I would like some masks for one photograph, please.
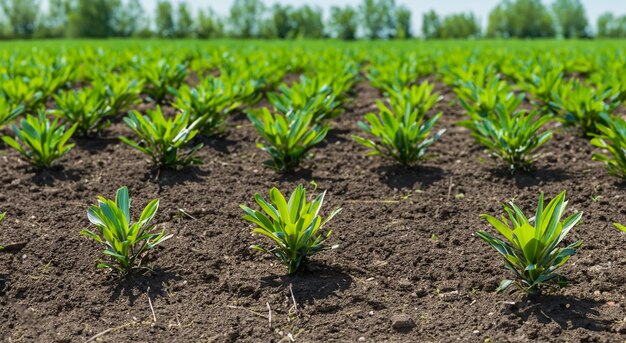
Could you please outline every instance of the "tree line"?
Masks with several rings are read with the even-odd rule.
[[[489,14],[485,31],[474,13],[460,13],[442,16],[432,10],[423,14],[421,32],[415,32],[411,25],[413,13],[405,6],[396,4],[395,0],[363,0],[356,6],[332,6],[327,19],[319,6],[296,6],[277,4],[268,7],[260,0],[235,0],[227,16],[221,17],[210,8],[198,8],[193,15],[189,4],[183,1],[175,5],[169,0],[157,0],[156,13],[146,13],[139,0],[47,0],[47,11],[41,11],[41,0],[0,0],[1,15],[0,20],[0,36],[5,39],[18,38],[105,38],[109,37],[212,38],[310,39],[333,38],[352,40],[359,38],[374,39],[405,39],[417,36],[427,39],[508,38],[592,38],[626,38],[626,15],[618,16],[608,12],[598,18],[595,33],[592,29],[580,0],[554,0],[550,6],[545,6],[541,0],[502,0]]]
[[[586,14],[585,8],[579,0],[554,0],[550,6],[545,6],[541,0],[503,0],[489,13],[487,26],[484,33],[477,18],[471,13],[462,13],[450,15],[442,18],[433,11],[428,12],[423,15],[422,28],[422,37],[429,39],[464,38],[477,38],[481,37],[494,38],[552,38],[559,37],[568,39],[575,38],[626,38],[626,15],[618,17],[608,12],[599,17],[595,32],[593,31]]]

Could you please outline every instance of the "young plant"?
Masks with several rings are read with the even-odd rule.
[[[467,88],[468,82],[472,84],[471,86],[482,88],[486,87],[491,88],[492,86],[510,88],[504,84],[500,84],[500,78],[496,66],[491,62],[481,61],[471,57],[463,56],[455,56],[450,59],[446,59],[446,62],[440,61],[441,65],[438,67],[441,69],[442,81],[446,84],[453,87],[459,98],[464,91],[463,88]]]
[[[44,93],[39,89],[31,85],[28,81],[21,78],[13,78],[9,79],[3,80],[0,86],[0,93],[12,107],[16,107],[20,105],[24,107],[24,111],[29,112],[33,112],[39,110],[45,100]]]
[[[278,111],[282,113],[286,113],[290,111],[299,111],[312,112],[314,122],[320,122],[338,117],[343,113],[340,102],[330,86],[321,82],[319,78],[308,78],[302,75],[300,83],[296,83],[289,87],[284,83],[279,87],[280,93],[269,93],[268,98],[273,107]]]
[[[272,240],[275,246],[270,249],[255,245],[251,248],[276,256],[288,269],[288,273],[296,272],[299,268],[308,258],[321,251],[330,249],[323,244],[333,231],[324,234],[320,232],[324,225],[340,212],[342,208],[337,208],[325,220],[319,215],[326,192],[319,195],[311,202],[307,201],[305,188],[300,184],[291,195],[288,202],[278,188],[272,188],[269,193],[270,198],[269,202],[257,193],[254,198],[263,212],[254,210],[244,205],[240,206],[246,213],[243,219],[258,226],[251,232],[263,235]]]
[[[51,122],[47,119],[44,113],[41,111],[37,117],[29,115],[22,119],[19,127],[13,124],[12,129],[16,139],[8,136],[2,138],[5,143],[20,153],[29,161],[34,165],[38,167],[50,167],[55,160],[65,155],[75,144],[66,144],[77,128],[77,124],[66,130],[64,126],[59,124],[58,119]]]
[[[414,85],[410,87],[395,88],[389,92],[389,101],[393,109],[397,113],[403,113],[407,107],[412,111],[416,110],[421,114],[425,114],[429,111],[439,102],[443,99],[439,92],[433,92],[435,86],[425,81],[418,86]]]
[[[618,223],[613,223],[614,226],[622,231],[626,232],[626,226],[623,225]]]
[[[242,101],[237,100],[239,95],[236,87],[226,85],[221,79],[213,78],[209,78],[200,83],[196,88],[191,88],[185,84],[178,90],[171,89],[170,91],[176,96],[176,100],[173,106],[184,112],[189,112],[192,121],[200,120],[196,128],[201,131],[208,135],[213,135],[223,133],[226,125],[226,120],[231,112],[242,105]]]
[[[286,114],[279,113],[271,114],[267,108],[263,108],[259,111],[254,113],[248,113],[248,118],[265,141],[264,143],[257,143],[258,147],[269,154],[272,159],[264,162],[264,164],[280,172],[287,172],[291,171],[298,166],[309,150],[324,139],[328,131],[328,126],[321,124],[313,124],[313,112],[289,112]]]
[[[148,94],[151,98],[159,104],[162,103],[168,93],[169,88],[177,89],[185,80],[187,76],[187,70],[185,64],[171,64],[164,60],[159,60],[158,62],[146,63],[141,66],[140,75],[147,81],[144,85],[144,92]]]
[[[485,87],[475,83],[472,80],[459,82],[460,87],[456,89],[460,104],[467,112],[470,116],[476,114],[482,117],[487,117],[495,111],[496,107],[501,103],[509,113],[514,113],[517,109],[525,97],[524,92],[516,96],[511,90],[509,85],[505,81],[501,81],[499,77],[495,76],[487,82]]]
[[[565,124],[578,127],[583,135],[588,136],[599,132],[596,125],[604,123],[609,120],[610,112],[618,106],[619,102],[617,101],[619,93],[608,87],[601,89],[596,89],[575,79],[565,83],[553,93],[554,100],[550,105],[556,109],[561,116]]]
[[[130,270],[141,267],[141,259],[153,248],[174,235],[165,235],[164,229],[159,232],[150,224],[157,211],[159,204],[158,199],[154,199],[146,206],[137,222],[131,222],[129,193],[125,186],[117,190],[115,201],[98,196],[98,204],[90,207],[88,211],[88,220],[98,228],[98,234],[88,230],[82,230],[81,234],[107,246],[103,253],[112,257],[112,262],[101,261],[96,267],[111,269],[126,275]]]
[[[6,99],[0,97],[0,128],[9,123],[18,117],[22,113],[24,109],[23,105],[14,106],[8,103]]]
[[[395,54],[388,54],[378,60],[370,61],[373,63],[368,67],[366,76],[370,81],[372,86],[382,91],[387,92],[395,87],[399,86],[403,87],[408,86],[420,77],[432,74],[434,69],[434,64],[430,63],[427,57],[414,54],[399,56]]]
[[[123,142],[149,156],[156,167],[174,167],[200,163],[202,162],[193,156],[203,145],[199,144],[193,147],[186,149],[182,154],[179,150],[185,149],[186,145],[195,137],[198,132],[195,128],[199,121],[189,124],[189,112],[178,113],[174,118],[165,118],[159,105],[155,111],[148,110],[146,116],[136,111],[130,112],[128,116],[124,118],[124,122],[138,135],[140,139],[139,143],[123,136],[119,137]]]
[[[111,113],[114,115],[127,111],[130,106],[138,103],[141,101],[140,94],[143,87],[143,83],[123,76],[117,76],[113,74],[107,74],[94,83],[94,87],[107,104],[111,109]]]
[[[562,68],[542,67],[540,70],[541,72],[537,74],[533,73],[529,74],[528,79],[525,83],[522,83],[522,87],[531,94],[539,101],[538,105],[542,106],[542,111],[545,113],[552,113],[555,109],[550,105],[554,103],[554,90],[560,88],[563,81],[563,72]]]
[[[591,140],[591,144],[597,147],[608,150],[610,154],[606,155],[602,153],[593,153],[593,160],[605,162],[609,174],[626,179],[626,121],[618,117],[613,120],[608,120],[606,125],[598,124],[597,127],[599,134],[593,134],[594,138]]]
[[[498,104],[493,115],[482,117],[477,114],[473,114],[472,119],[459,123],[470,130],[474,139],[489,149],[493,155],[507,164],[512,174],[518,171],[528,170],[538,155],[532,153],[552,137],[552,131],[538,132],[542,127],[551,120],[551,116],[545,116],[535,111],[528,113],[524,111],[519,111],[515,113],[510,113],[503,104]]]
[[[618,98],[620,102],[625,103],[626,101],[626,77],[625,73],[619,72],[615,73],[614,70],[623,70],[626,66],[626,62],[623,63],[625,64],[621,66],[621,69],[615,69],[608,67],[607,75],[605,75],[604,79],[597,83],[602,84],[606,84],[620,94]]]
[[[234,99],[236,101],[250,106],[255,104],[262,99],[266,85],[264,80],[250,74],[250,71],[226,71],[218,78],[226,85],[230,85],[233,89],[232,93],[236,95]]]
[[[380,111],[378,117],[373,113],[368,113],[365,117],[366,122],[359,122],[358,126],[377,140],[373,140],[353,135],[353,139],[362,145],[371,149],[368,155],[378,155],[395,160],[403,165],[408,166],[433,157],[432,155],[427,155],[427,148],[437,140],[445,132],[445,128],[431,136],[431,129],[441,116],[441,112],[426,121],[425,114],[418,108],[413,110],[408,102],[404,111],[395,113],[379,101],[377,105]]]
[[[503,205],[509,220],[503,216],[501,221],[494,217],[484,214],[480,216],[489,222],[506,240],[501,240],[484,231],[478,231],[477,235],[500,253],[505,259],[505,268],[513,272],[515,280],[503,280],[498,288],[498,291],[506,290],[512,284],[524,292],[533,293],[539,292],[546,286],[552,285],[563,286],[567,284],[567,280],[554,272],[560,267],[564,265],[582,243],[582,240],[563,247],[558,247],[569,232],[580,220],[583,212],[577,212],[563,220],[561,220],[568,203],[565,199],[565,192],[562,192],[544,207],[544,197],[542,192],[539,200],[534,218],[528,219],[514,203],[510,202],[510,207]]]
[[[331,89],[333,94],[339,102],[344,103],[348,101],[349,93],[353,88],[359,74],[359,68],[356,63],[348,62],[344,65],[342,65],[333,67],[329,65],[324,67],[326,68],[321,70],[318,69],[315,78],[322,84],[328,85]]]
[[[97,91],[89,89],[81,89],[81,90],[65,92],[54,96],[56,103],[56,108],[51,112],[55,115],[61,118],[66,122],[77,125],[77,134],[80,136],[88,136],[98,134],[105,128],[109,126],[110,122],[106,119],[113,114],[111,107],[107,105],[106,101]]]

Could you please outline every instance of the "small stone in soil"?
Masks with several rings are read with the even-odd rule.
[[[408,280],[404,279],[402,279],[398,281],[398,284],[399,288],[404,289],[409,289],[413,287],[413,283]]]
[[[459,299],[459,292],[455,290],[455,291],[448,292],[440,294],[440,296],[442,299],[442,300],[447,302],[451,301],[455,301]]]
[[[392,327],[393,329],[398,331],[403,330],[407,330],[411,329],[415,327],[415,324],[411,317],[405,314],[401,314],[399,315],[395,315],[391,318],[392,320]]]

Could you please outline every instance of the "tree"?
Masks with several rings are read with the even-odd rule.
[[[478,21],[472,13],[466,14],[462,13],[460,14],[455,14],[445,17],[440,29],[439,37],[446,39],[450,39],[452,38],[457,39],[476,38],[480,36],[481,30]]]
[[[597,38],[626,38],[626,15],[619,17],[615,17],[612,13],[608,12],[603,14],[598,18],[597,25]]]
[[[598,38],[607,38],[611,37],[611,27],[615,20],[614,14],[607,12],[599,16],[597,20],[597,32],[596,34]]]
[[[189,11],[188,6],[186,2],[179,2],[177,11],[176,32],[176,36],[180,38],[190,38],[195,30],[194,27],[194,22]]]
[[[538,38],[555,37],[554,23],[552,17],[540,0],[517,0],[513,5],[511,10],[508,15],[509,20],[511,24],[512,33],[511,37],[522,38]]]
[[[589,37],[590,35],[588,22],[584,8],[580,1],[581,0],[556,0],[552,6],[553,11],[555,15],[557,27],[560,34],[565,38],[574,38]]]
[[[405,6],[399,6],[396,10],[395,18],[395,22],[396,28],[395,38],[402,39],[406,39],[412,37],[411,28],[411,11]]]
[[[508,0],[504,0],[489,14],[489,21],[487,33],[489,37],[539,38],[554,37],[555,33],[553,18],[540,0],[518,0],[512,1]]]
[[[358,14],[356,10],[350,6],[343,7],[333,6],[330,11],[330,18],[329,27],[334,37],[345,40],[355,40],[358,26]]]
[[[322,38],[323,34],[324,26],[322,18],[322,10],[318,7],[313,7],[306,5],[292,11],[291,16],[293,24],[293,28],[289,38]]]
[[[294,29],[295,24],[293,21],[292,14],[293,10],[291,6],[286,6],[276,3],[271,9],[271,13],[270,17],[263,27],[262,32],[263,30],[262,36],[265,38],[275,38],[284,39],[288,38]]]
[[[173,16],[173,6],[169,0],[157,0],[156,23],[156,32],[159,37],[173,37],[176,32],[175,27]]]
[[[381,39],[388,38],[393,35],[395,28],[394,16],[395,10],[395,0],[363,0],[363,1],[360,7],[361,21],[362,21],[365,35],[369,39]]]
[[[148,15],[144,14],[138,21],[137,26],[138,24],[137,29],[134,33],[133,35],[134,37],[145,38],[150,38],[155,36],[155,33],[152,28],[152,18]]]
[[[8,20],[13,37],[20,38],[28,38],[32,36],[36,28],[36,22],[39,10],[39,0],[1,0],[0,6]]]
[[[40,21],[34,33],[35,37],[42,38],[60,38],[65,36],[68,23],[68,15],[71,10],[70,0],[48,0],[48,12]]]
[[[509,21],[507,17],[507,9],[511,6],[509,1],[504,1],[499,4],[490,12],[488,20],[488,25],[486,35],[490,38],[509,38],[511,31]]]
[[[240,38],[252,38],[259,37],[261,33],[261,19],[266,8],[260,0],[236,0],[230,10],[230,16],[229,20],[231,28],[232,36]]]
[[[444,17],[442,21],[438,14],[432,10],[423,15],[422,30],[422,34],[425,39],[457,39],[476,38],[481,36],[481,28],[479,22],[473,13],[464,13],[454,14]]]
[[[210,38],[219,38],[223,36],[224,32],[223,33],[224,28],[222,22],[211,8],[208,8],[206,12],[200,8],[198,15],[196,29],[196,33],[197,37],[205,39]]]
[[[125,6],[120,6],[118,13],[115,14],[115,22],[114,26],[115,32],[115,36],[128,37],[135,35],[139,31],[144,20],[144,12],[143,8],[138,0],[129,0]]]
[[[115,13],[119,13],[119,8],[122,3],[118,0],[77,0],[75,9],[74,7],[69,15],[69,35],[72,37],[79,37],[102,38],[109,37],[113,35],[115,31],[114,25],[115,17]]]
[[[434,39],[441,38],[441,22],[438,14],[434,10],[430,10],[429,12],[423,14],[422,27],[422,35],[424,39]]]

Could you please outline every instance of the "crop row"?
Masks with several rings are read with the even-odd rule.
[[[503,280],[497,290],[502,291],[513,285],[521,291],[533,293],[557,286],[561,287],[567,285],[567,279],[556,273],[557,269],[565,264],[583,242],[579,240],[563,247],[563,241],[569,232],[582,218],[583,212],[576,212],[563,219],[568,203],[565,199],[565,191],[545,204],[543,192],[539,199],[534,217],[528,217],[512,202],[504,206],[505,216],[499,219],[490,215],[481,215],[504,239],[496,237],[484,230],[475,233],[503,256],[505,268],[512,272],[514,278]],[[339,207],[326,217],[321,216],[321,212],[326,192],[321,193],[309,201],[304,187],[300,184],[287,199],[276,187],[269,190],[269,201],[259,194],[253,195],[259,211],[242,204],[243,219],[253,224],[252,234],[259,234],[269,239],[270,246],[254,245],[250,248],[275,256],[287,268],[289,273],[295,272],[314,255],[322,251],[336,249],[338,245],[328,246],[324,243],[333,231],[322,231],[326,224],[343,210]],[[159,199],[151,200],[143,210],[138,221],[133,221],[130,215],[131,202],[127,187],[119,188],[114,200],[99,196],[97,204],[91,206],[87,213],[89,221],[95,226],[95,230],[82,230],[81,234],[94,240],[104,246],[103,254],[108,258],[99,262],[96,267],[110,269],[122,276],[134,270],[148,269],[141,261],[150,250],[173,236],[160,229],[151,223],[159,207]],[[626,227],[616,223],[617,228],[626,232]],[[1,221],[6,214],[0,214]]]
[[[208,77],[201,79],[197,86],[179,85],[184,81],[185,69],[168,67],[162,61],[157,64],[161,77],[160,81],[151,81],[146,89],[140,82],[113,77],[110,82],[76,90],[62,91],[52,97],[55,104],[53,109],[38,108],[38,116],[28,115],[12,127],[13,136],[3,136],[4,143],[15,149],[36,166],[47,167],[70,150],[73,145],[68,143],[73,134],[85,137],[99,134],[109,124],[112,116],[141,101],[142,91],[148,92],[157,104],[165,101],[166,93],[154,91],[157,83],[175,98],[171,103],[179,112],[174,116],[164,116],[159,105],[145,114],[135,111],[130,112],[123,120],[138,138],[120,137],[123,142],[147,155],[156,167],[176,167],[200,162],[193,155],[202,145],[193,143],[198,132],[208,136],[223,133],[230,114],[259,100],[262,94],[254,83],[246,81],[232,82],[225,78]],[[491,68],[468,70],[463,66],[442,73],[443,80],[451,85],[468,118],[458,123],[469,130],[477,142],[483,145],[513,173],[530,169],[538,156],[537,149],[552,137],[552,132],[544,127],[553,121],[577,128],[583,136],[592,138],[590,143],[606,150],[595,154],[593,158],[604,162],[611,174],[626,178],[626,122],[614,113],[624,98],[619,86],[602,89],[588,85],[576,78],[565,79],[563,70],[551,69],[540,72],[522,86],[531,94],[533,110],[520,109],[527,92],[517,92]],[[358,69],[348,63],[332,74],[321,73],[311,77],[304,76],[290,87],[285,84],[267,95],[272,108],[243,109],[263,140],[258,146],[271,157],[265,164],[280,172],[288,172],[296,168],[314,146],[325,138],[331,121],[342,114],[350,99],[349,95],[358,77]],[[417,85],[397,79],[385,81],[374,65],[367,75],[387,97],[386,102],[378,101],[379,113],[368,113],[359,124],[367,137],[353,136],[354,140],[370,149],[370,155],[379,155],[409,166],[432,157],[427,150],[446,130],[432,131],[442,113],[433,115],[429,113],[442,98],[427,80]],[[2,124],[15,119],[23,112],[38,107],[32,102],[17,103],[6,97],[2,103]],[[171,87],[174,79],[179,88]]]

